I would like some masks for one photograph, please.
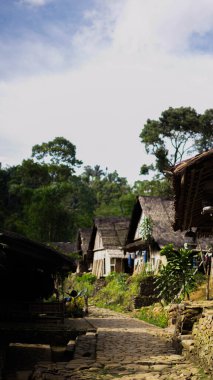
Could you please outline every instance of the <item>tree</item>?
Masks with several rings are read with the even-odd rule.
[[[170,182],[166,179],[164,178],[162,179],[157,179],[140,181],[136,181],[132,189],[133,193],[138,196],[138,195],[143,196],[156,196],[167,197],[171,197],[172,193]]]
[[[192,107],[184,107],[176,108],[168,107],[170,108],[162,112],[158,120],[152,120],[148,119],[140,134],[141,142],[145,144],[146,152],[155,156],[155,166],[151,165],[143,165],[141,169],[141,174],[147,174],[151,168],[161,173],[162,173],[179,162],[188,154],[194,152],[200,152],[213,147],[213,110],[208,110],[202,115],[198,114]]]
[[[89,227],[92,223],[95,206],[95,198],[92,191],[82,182],[80,178],[73,176],[69,182],[63,182],[51,183],[37,188],[31,189],[17,185],[13,188],[19,198],[19,202],[21,209],[18,215],[18,219],[15,223],[13,219],[13,224],[17,232],[21,232],[25,235],[33,239],[46,242],[63,241],[71,241],[75,238],[78,227]]]
[[[67,172],[68,167],[71,173],[75,173],[75,168],[80,166],[83,162],[77,159],[76,158],[76,147],[69,141],[63,137],[56,137],[55,139],[46,143],[42,143],[41,145],[37,145],[33,146],[32,151],[32,156],[43,163],[46,162],[53,171],[59,167],[64,169]]]
[[[83,181],[87,183],[94,193],[96,198],[96,208],[95,212],[96,216],[129,216],[131,212],[133,205],[135,201],[135,197],[131,190],[131,189],[127,182],[126,178],[122,177],[118,175],[117,171],[110,173],[101,169],[99,165],[96,165],[93,169],[90,165],[85,167],[81,177]]]
[[[209,109],[204,112],[204,114],[199,116],[200,131],[200,135],[197,137],[195,142],[197,147],[198,152],[201,153],[210,149],[213,148],[213,109]]]

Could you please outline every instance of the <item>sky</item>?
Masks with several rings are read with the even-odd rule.
[[[22,160],[30,158],[33,145],[53,140],[56,136],[63,136],[76,146],[76,158],[83,161],[82,167],[99,165],[103,170],[107,167],[109,172],[116,170],[120,176],[126,177],[129,183],[145,178],[139,175],[141,165],[152,163],[153,158],[147,155],[139,136],[147,119],[158,119],[162,111],[170,107],[194,107],[198,113],[202,113],[213,106],[213,0],[24,0],[0,0],[0,161],[3,167],[21,164]]]

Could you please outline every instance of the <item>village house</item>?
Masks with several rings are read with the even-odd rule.
[[[174,223],[173,227],[175,231],[187,231],[186,234],[193,236],[198,248],[200,248],[203,254],[203,260],[205,268],[205,272],[209,275],[209,286],[213,290],[213,228],[213,148],[211,150],[204,152],[184,161],[172,168],[173,182],[173,186],[175,194],[175,199],[174,206],[175,208]],[[210,288],[207,291],[209,299]]]
[[[185,325],[191,326],[191,330],[187,333],[191,335],[188,346],[182,342],[185,352],[192,356],[194,361],[199,362],[204,369],[211,375],[213,374],[213,348],[212,344],[213,338],[213,307],[212,303],[213,295],[213,202],[213,148],[182,162],[171,169],[175,198],[174,205],[175,209],[174,222],[174,231],[185,231],[193,237],[198,247],[202,245],[201,241],[203,240],[203,259],[206,277],[206,302],[202,301],[199,306],[199,301],[188,305],[188,309],[186,309],[182,312],[181,319],[182,323],[179,327],[179,342]],[[186,323],[184,315],[188,315]],[[198,309],[196,318],[196,307]],[[187,322],[191,319],[190,324]]]
[[[124,217],[103,217],[95,219],[90,240],[88,254],[93,254],[93,261],[92,272],[98,278],[106,276],[114,272],[129,272],[128,262],[128,258],[124,253],[124,246],[127,234],[129,223],[129,219]]]
[[[177,165],[172,169],[173,179],[173,184],[175,195],[175,200],[174,204],[175,208],[174,227],[175,231],[179,230],[184,231],[196,228],[196,235],[205,237],[213,235],[213,155],[213,149],[208,151],[184,161]]]
[[[134,206],[129,226],[126,242],[125,250],[127,255],[129,254],[129,262],[131,262],[134,274],[142,271],[147,262],[147,270],[157,272],[162,264],[166,264],[166,259],[160,255],[160,250],[166,245],[172,243],[176,249],[184,246],[184,234],[180,232],[174,232],[172,225],[174,221],[174,210],[173,201],[161,197],[147,196],[139,196]],[[145,236],[148,232],[149,229],[149,236]]]

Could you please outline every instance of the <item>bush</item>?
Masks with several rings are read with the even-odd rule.
[[[123,309],[124,300],[128,289],[127,279],[129,278],[129,275],[124,273],[112,273],[106,277],[106,286],[99,291],[93,299],[94,302],[96,306],[101,307],[105,307],[110,308],[117,311],[122,311]]]
[[[145,277],[148,278],[147,273],[144,272],[137,275],[130,276],[124,273],[113,273],[106,277],[106,286],[101,289],[96,295],[93,300],[96,306],[109,308],[118,311],[123,311],[125,312],[134,310],[134,300],[140,293],[140,286],[141,282]]]
[[[167,244],[159,253],[166,256],[167,262],[166,266],[162,267],[156,280],[156,288],[158,291],[159,297],[167,303],[175,300],[180,301],[185,298],[185,296],[189,297],[189,292],[196,288],[196,282],[192,265],[192,251],[182,248],[176,251],[174,248],[173,244]]]

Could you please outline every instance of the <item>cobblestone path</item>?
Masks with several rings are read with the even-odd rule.
[[[91,324],[91,332],[86,333],[86,336],[79,337],[76,348],[74,359],[67,363],[57,363],[57,366],[50,365],[48,372],[40,367],[40,371],[43,375],[39,378],[39,366],[36,378],[36,371],[32,380],[42,379],[43,380],[111,380],[115,379],[128,380],[197,380],[205,379],[200,375],[200,369],[180,355],[176,355],[175,351],[172,347],[165,330],[159,328],[146,323],[115,312],[103,309],[97,309],[92,307],[87,321]],[[92,325],[98,330],[96,335],[92,330]]]

